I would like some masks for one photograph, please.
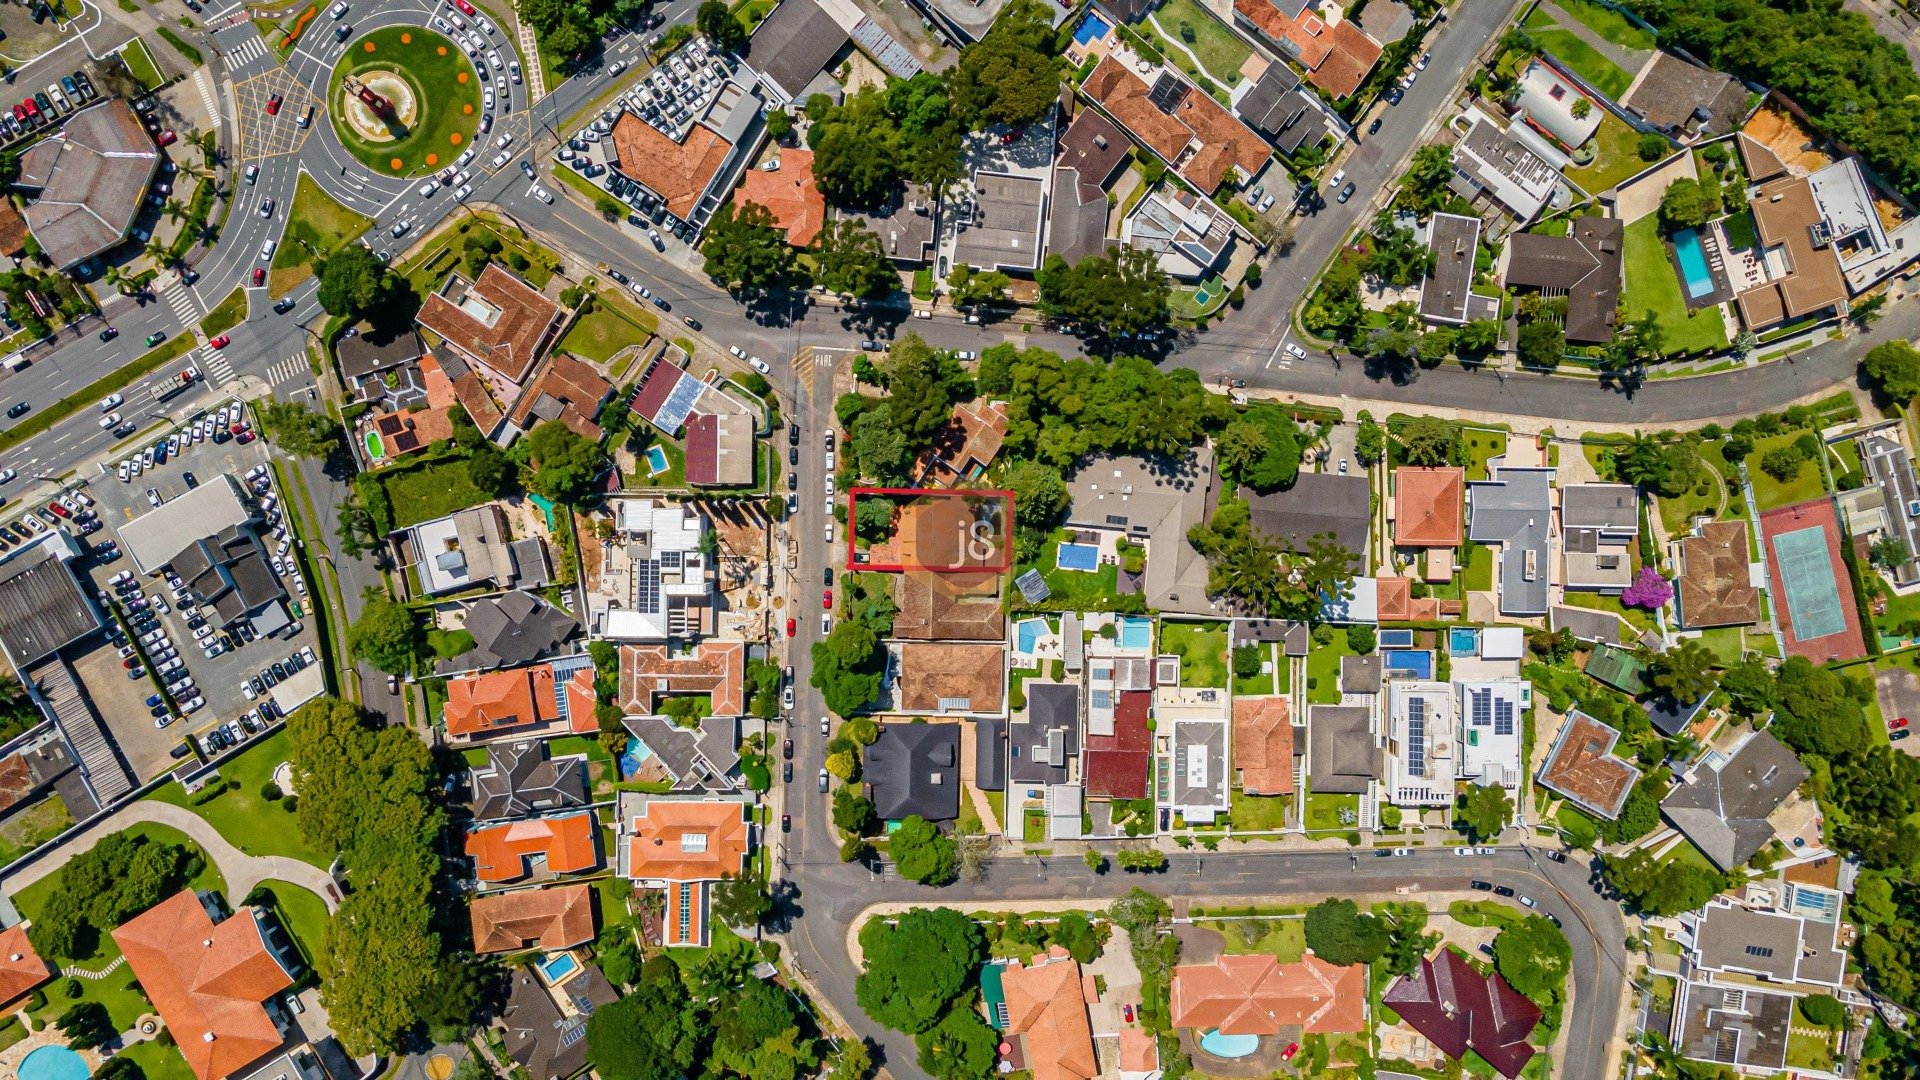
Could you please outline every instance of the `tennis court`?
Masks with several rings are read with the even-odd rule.
[[[1825,531],[1819,525],[1775,535],[1772,541],[1795,639],[1807,641],[1845,632],[1846,619],[1832,562],[1829,557]]]

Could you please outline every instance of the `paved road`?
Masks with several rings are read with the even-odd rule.
[[[323,899],[330,911],[337,907],[332,881],[324,871],[302,861],[285,857],[249,855],[233,845],[203,818],[188,809],[152,800],[139,800],[124,807],[45,856],[9,869],[1,876],[10,897],[51,874],[110,834],[142,822],[164,825],[188,835],[211,858],[225,880],[229,897],[243,897],[263,880],[282,880],[307,889]]]

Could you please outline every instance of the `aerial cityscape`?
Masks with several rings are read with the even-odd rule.
[[[1860,0],[14,0],[0,14],[0,1080],[1246,1080],[1920,1079],[1920,25],[1920,5]]]

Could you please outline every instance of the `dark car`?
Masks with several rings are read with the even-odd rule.
[[[1349,181],[1340,192],[1337,198],[1338,202],[1344,204],[1352,197],[1356,190],[1357,186],[1355,182]]]
[[[1471,888],[1477,891],[1491,891],[1493,887],[1491,883],[1479,880],[1474,880],[1470,882]]]
[[[787,484],[789,491],[797,491],[797,486],[798,482],[796,473],[789,471],[787,474]]]
[[[1370,136],[1378,132],[1383,123],[1383,117],[1376,117],[1368,126],[1366,134]]]
[[[797,424],[790,424],[788,432],[790,444],[798,446],[800,440],[800,430]]]
[[[8,418],[17,418],[28,412],[31,408],[31,404],[23,401],[10,406],[7,412]]]
[[[182,475],[182,480],[189,489],[197,488],[198,484],[197,478],[193,472],[189,471],[184,471]]]
[[[173,748],[170,752],[170,757],[174,759],[180,759],[189,755],[192,751],[190,745],[183,743]]]
[[[781,818],[781,827],[783,833],[791,831],[791,817],[787,814],[783,814]]]
[[[1899,741],[1908,738],[1912,733],[1911,729],[1903,729],[1893,732],[1889,736],[1890,741]]]
[[[831,566],[823,569],[823,587],[831,587],[833,583],[833,576],[834,572]]]
[[[791,761],[783,762],[782,779],[782,783],[791,783],[793,776],[793,769]]]
[[[688,316],[683,316],[683,322],[690,328],[696,331],[701,331],[702,325],[698,320]]]
[[[1512,897],[1517,894],[1513,888],[1505,886],[1495,886],[1493,890],[1497,895],[1504,897]]]
[[[116,328],[109,326],[99,332],[98,339],[102,342],[107,342],[113,340],[119,333]]]
[[[793,757],[793,740],[789,738],[784,740],[782,750],[783,758],[789,760]]]
[[[275,302],[273,309],[276,313],[283,314],[290,310],[295,306],[295,302],[293,298],[289,296]]]
[[[790,461],[790,465],[797,466],[799,454],[798,447],[790,447],[789,457]]]

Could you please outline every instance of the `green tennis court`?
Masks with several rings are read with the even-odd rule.
[[[1775,535],[1772,539],[1774,555],[1786,597],[1794,638],[1802,642],[1845,632],[1847,623],[1825,531],[1821,526],[1815,526]]]

